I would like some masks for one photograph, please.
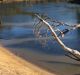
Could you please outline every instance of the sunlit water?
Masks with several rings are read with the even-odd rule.
[[[23,51],[27,49],[33,50],[38,52],[50,55],[63,55],[65,54],[64,50],[60,47],[56,41],[48,41],[48,43],[44,46],[41,45],[43,44],[40,44],[38,40],[35,40],[35,37],[33,32],[34,28],[34,16],[33,16],[30,14],[23,15],[25,14],[23,13],[19,13],[15,12],[15,10],[19,10],[19,9],[26,12],[36,13],[45,14],[52,18],[54,18],[58,20],[68,24],[73,25],[80,23],[80,7],[79,5],[63,3],[58,4],[54,3],[44,3],[46,4],[41,3],[35,4],[20,3],[18,4],[17,5],[15,4],[14,6],[10,5],[2,5],[4,4],[0,5],[1,10],[0,8],[0,15],[1,15],[0,19],[2,23],[0,26],[0,37],[1,43],[3,43],[6,47],[18,49],[22,49]],[[64,39],[63,40],[66,45],[70,47],[75,49],[80,50],[80,31],[79,29],[75,29],[77,30],[72,31],[65,35]],[[14,42],[10,44],[9,41]],[[69,66],[73,68],[76,66]],[[64,67],[67,64],[63,64]],[[55,61],[53,64],[55,65]],[[75,70],[75,69],[71,71],[71,72]],[[25,55],[24,59],[26,57]],[[56,64],[60,65],[57,63],[56,63]],[[11,10],[10,12],[8,11]],[[13,52],[15,53],[14,50]],[[77,73],[76,71],[75,73]],[[15,40],[17,41],[14,41]]]

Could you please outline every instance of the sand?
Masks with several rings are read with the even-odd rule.
[[[56,74],[52,74],[46,71],[41,69],[34,65],[18,57],[8,51],[8,49],[4,48],[1,46],[0,47],[0,75],[54,75]]]
[[[11,52],[20,57],[26,60],[27,61],[28,61],[36,66],[38,66],[38,67],[47,71],[51,73],[53,73],[53,75],[54,75],[54,73],[57,75],[80,75],[80,62],[74,60],[69,58],[70,57],[59,55],[50,55],[45,53],[41,53],[32,49],[33,50],[21,48],[9,48]],[[45,73],[44,75],[46,75]]]
[[[64,55],[56,55],[48,54],[41,52],[40,52],[36,50],[25,47],[23,47],[19,44],[24,44],[24,40],[25,42],[32,40],[31,39],[25,40],[26,39],[22,40],[21,39],[19,40],[0,40],[0,44],[6,48],[0,47],[0,56],[1,54],[0,58],[1,56],[0,60],[1,58],[0,62],[1,61],[3,60],[2,64],[6,64],[6,66],[8,66],[7,68],[5,67],[6,68],[2,67],[2,68],[6,70],[9,70],[10,73],[15,73],[13,74],[4,74],[4,70],[2,70],[3,74],[1,75],[56,75],[54,74],[59,75],[80,75],[80,62],[75,60],[71,59],[68,57]],[[12,47],[10,46],[15,46],[13,45],[19,45],[19,47]],[[15,74],[16,72],[20,74]],[[9,63],[10,64],[12,65],[8,65],[8,64]],[[8,63],[6,63],[4,62],[8,62]],[[11,67],[9,68],[8,68],[9,66]],[[4,56],[4,61],[3,59]]]

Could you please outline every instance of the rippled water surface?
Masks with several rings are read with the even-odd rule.
[[[54,56],[52,55],[63,55],[65,54],[64,50],[60,47],[56,41],[54,41],[50,40],[46,45],[47,46],[42,46],[42,43],[41,45],[37,39],[36,41],[36,39],[33,32],[34,28],[34,18],[33,14],[36,13],[45,14],[52,18],[54,18],[65,23],[72,25],[79,24],[80,22],[80,5],[67,3],[56,3],[52,2],[44,3],[32,3],[23,2],[19,3],[5,4],[0,4],[0,22],[1,20],[0,29],[0,43],[6,46],[7,47],[14,49],[15,47],[16,51],[12,50],[15,54],[16,53],[25,58],[26,56],[27,55],[22,56],[22,53],[20,53],[19,49],[22,49],[24,53],[26,50],[27,52],[27,48],[28,49],[35,51],[39,53],[39,52],[45,54]],[[80,29],[75,29],[77,30],[72,31],[65,35],[64,39],[63,40],[66,45],[72,48],[80,50]],[[59,73],[64,75],[64,73],[65,72],[68,72],[70,69],[72,69],[69,73],[68,75],[72,74],[71,72],[73,72],[74,74],[75,75],[79,74],[80,75],[80,65],[77,66],[77,65],[72,64],[72,65],[68,63],[52,62],[46,61],[47,64],[56,68],[55,64],[56,65],[58,65],[57,68],[62,65],[63,67],[61,71],[59,68]],[[63,73],[63,69],[66,65],[67,66],[66,68]],[[65,70],[69,70],[67,71],[65,71]],[[26,11],[26,15],[25,13]],[[74,72],[75,70],[75,73]]]

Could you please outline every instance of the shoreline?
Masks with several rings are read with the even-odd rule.
[[[33,48],[32,50],[27,48],[21,48],[23,47],[18,48],[14,47],[15,48],[10,47],[6,47],[10,45],[15,45],[16,43],[14,40],[12,41],[7,40],[6,42],[5,40],[0,42],[2,46],[1,47],[5,49],[4,52],[8,51],[7,52],[7,54],[9,54],[11,58],[16,57],[13,59],[17,58],[15,59],[20,59],[19,63],[20,63],[28,67],[32,70],[37,72],[39,74],[34,73],[36,74],[31,73],[33,74],[29,74],[32,75],[69,75],[80,74],[80,62],[73,60],[65,56],[55,55],[50,55],[43,53],[39,53],[41,52],[35,51]],[[23,40],[19,41],[21,42],[17,41],[18,43],[16,44],[22,43],[25,41]],[[18,74],[20,75],[24,75],[24,74]],[[0,56],[0,57],[4,57],[2,56]],[[26,73],[25,75],[28,75]],[[9,75],[11,75],[10,73]]]
[[[56,74],[52,74],[36,66],[32,64],[27,61],[24,60],[17,56],[16,56],[10,52],[9,53],[8,49],[4,48],[5,47],[0,46],[0,75],[54,75]]]

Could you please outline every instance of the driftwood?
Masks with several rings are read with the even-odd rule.
[[[40,16],[36,14],[34,15],[42,22],[46,25],[51,32],[52,35],[61,47],[67,52],[68,52],[68,55],[66,56],[70,56],[69,57],[74,59],[78,61],[80,61],[80,52],[77,50],[67,47],[61,40],[56,33],[53,27],[44,19]],[[80,23],[79,25],[75,25],[74,29],[77,28],[79,28],[80,27]]]

